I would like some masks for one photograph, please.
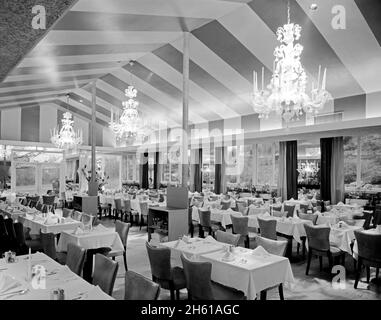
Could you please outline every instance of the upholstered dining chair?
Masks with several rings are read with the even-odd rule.
[[[40,202],[39,201],[36,205],[36,209],[41,212],[42,212],[43,204]]]
[[[273,240],[277,240],[276,226],[277,222],[276,220],[270,219],[272,220],[262,219],[258,217],[257,216],[258,226],[259,224],[260,233],[261,237],[262,237]]]
[[[358,250],[358,257],[356,275],[354,286],[356,290],[360,279],[362,268],[365,266],[367,273],[367,281],[369,284],[370,276],[370,267],[376,268],[376,278],[378,278],[379,272],[379,268],[381,268],[381,234],[372,234],[356,230],[355,232],[355,237],[357,242]]]
[[[228,210],[230,208],[231,204],[231,202],[229,201],[221,201],[221,210]]]
[[[86,253],[85,262],[83,268],[83,279],[90,283],[92,283],[93,279],[93,265],[94,257],[96,254],[100,254],[105,256],[106,258],[111,249],[110,247],[97,247],[99,248],[87,249],[86,248]]]
[[[232,223],[232,230],[233,234],[239,234],[240,236],[240,243],[243,239],[244,243],[244,247],[249,248],[250,246],[250,238],[256,238],[254,237],[256,236],[251,233],[249,233],[248,226],[248,222],[249,218],[246,216],[240,217],[232,215],[230,215]]]
[[[239,242],[241,237],[240,234],[234,234],[226,232],[221,230],[217,230],[216,233],[216,240],[220,242],[221,242],[235,246],[239,246],[238,245]]]
[[[328,259],[329,263],[329,270],[331,270],[333,266],[333,258],[337,258],[341,257],[341,264],[344,265],[345,261],[345,253],[335,246],[331,246],[329,241],[330,227],[312,226],[305,224],[304,226],[308,242],[308,257],[306,271],[306,275],[308,275],[312,258],[312,255],[316,255],[319,257],[320,271],[322,271],[322,259],[325,255]]]
[[[16,238],[18,244],[16,252],[19,255],[27,254],[28,252],[28,245],[27,247],[25,236],[23,224],[20,222],[16,222],[15,224],[14,222],[14,227]],[[41,248],[39,245],[37,248],[31,248],[32,251],[35,252]],[[0,240],[1,242],[1,237]]]
[[[318,215],[317,214],[313,214],[299,213],[299,218],[303,220],[308,220],[312,222],[314,226],[315,224],[316,226],[316,222],[318,218]]]
[[[120,219],[123,220],[123,216],[124,212],[122,205],[122,199],[118,198],[116,199],[114,199],[114,210],[113,208],[114,221],[116,221],[119,217],[120,215]]]
[[[309,209],[309,205],[307,204],[300,204],[300,212],[301,212],[305,214],[306,214]]]
[[[73,215],[73,219],[79,221],[81,221],[82,216],[82,212],[81,212],[74,210]]]
[[[74,209],[63,208],[62,211],[62,217],[67,218],[72,217],[74,210]]]
[[[7,237],[7,242],[10,250],[11,249],[17,252],[18,246],[18,244],[16,234],[14,227],[13,219],[11,218],[6,218],[8,219],[4,219],[4,223],[6,231]]]
[[[127,260],[126,256],[127,244],[128,235],[131,224],[119,221],[115,221],[115,230],[118,234],[122,242],[124,247],[124,251],[117,250],[113,250],[108,253],[108,257],[112,257],[113,261],[116,258],[114,257],[122,255],[123,257],[124,264],[125,270],[126,272],[128,270],[127,265]]]
[[[232,288],[227,287],[211,281],[212,264],[209,262],[199,262],[191,261],[182,254],[181,258],[184,270],[186,281],[186,285],[188,293],[188,299],[193,300],[245,300],[246,298],[243,292]]]
[[[67,253],[66,260],[65,264],[70,268],[70,270],[80,276],[83,270],[86,254],[86,250],[83,248],[77,245],[72,243],[68,243],[67,248]]]
[[[115,281],[118,269],[118,263],[101,254],[97,253],[95,256],[94,271],[92,279],[92,284],[96,286],[97,285],[107,294],[111,296],[113,291]]]
[[[243,213],[241,214],[246,215],[248,214],[248,210],[249,210],[248,206],[244,205],[246,204],[242,202],[238,202],[237,204],[238,212]]]
[[[200,209],[199,207],[198,211],[199,215],[199,233],[200,237],[204,237],[204,231],[207,231],[209,235],[214,236],[215,231],[220,230],[219,226],[211,222],[211,212],[210,210]]]
[[[160,285],[133,271],[128,270],[130,271],[126,271],[125,278],[125,291],[124,300],[157,300],[159,296],[160,292]]]
[[[284,204],[284,210],[286,217],[293,217],[295,208],[295,205],[290,205]]]
[[[149,208],[148,207],[148,202],[144,201],[145,202],[140,202],[140,208],[141,212],[140,219],[140,231],[142,227],[145,223],[148,225],[148,212]]]
[[[155,247],[150,244],[146,241],[146,246],[151,268],[152,280],[157,283],[163,288],[170,291],[171,300],[175,300],[175,291],[176,293],[176,297],[179,301],[180,294],[178,291],[186,287],[186,282],[184,272],[182,268],[178,267],[171,267],[171,250],[168,248]]]
[[[288,243],[288,241],[282,240],[273,240],[265,238],[259,236],[257,237],[256,238],[256,242],[257,246],[262,246],[268,253],[280,256],[285,256]],[[284,300],[283,285],[281,282],[277,287],[279,292],[280,300]],[[273,288],[274,287],[261,291],[261,300],[266,300],[267,291]]]
[[[54,260],[57,260],[57,256],[55,240],[55,234],[53,233],[44,233],[40,232],[40,236],[42,245],[43,252],[48,256]]]
[[[124,219],[125,222],[129,221],[130,223],[131,225],[133,221],[132,222],[131,207],[131,200],[129,199],[124,199],[123,201]]]

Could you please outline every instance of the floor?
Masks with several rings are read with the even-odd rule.
[[[332,277],[328,270],[328,263],[327,259],[323,259],[323,264],[326,268],[320,273],[318,258],[312,261],[309,276],[305,276],[306,262],[302,261],[291,264],[295,280],[293,289],[284,288],[284,295],[286,300],[352,300],[356,299],[365,300],[381,300],[381,288],[375,288],[372,284],[368,290],[368,285],[365,281],[365,273],[360,281],[357,289],[353,288],[354,281],[353,260],[348,254],[346,257],[346,273],[345,289],[341,289],[333,288],[331,281]],[[127,262],[129,270],[132,270],[151,279],[150,267],[145,245],[147,238],[146,226],[140,231],[138,226],[132,226],[130,230],[128,238],[127,251]],[[123,299],[124,295],[124,276],[125,272],[123,262],[121,257],[115,258],[119,263],[119,268],[117,277],[114,288],[113,297],[117,299]],[[276,288],[267,293],[267,300],[273,299],[278,300],[279,296]],[[114,224],[113,220],[107,219],[102,219],[102,224],[107,227],[114,228]],[[161,289],[160,299],[169,300],[169,291]],[[186,290],[182,290],[180,298],[183,299],[187,298]],[[371,278],[375,276],[375,269],[371,269]],[[249,245],[254,248],[255,244],[254,242]],[[294,248],[292,253],[296,254],[296,248]]]

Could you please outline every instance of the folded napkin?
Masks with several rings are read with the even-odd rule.
[[[206,242],[213,242],[214,243],[218,241],[211,236],[209,234],[205,239]]]
[[[253,250],[252,254],[256,256],[266,256],[270,254],[261,246],[258,246]]]
[[[57,224],[59,220],[59,218],[55,216],[54,217],[52,216],[48,216],[45,221],[44,224],[49,225]]]
[[[1,274],[0,272],[0,294],[12,293],[14,291],[20,290],[22,284],[12,277],[6,274]]]
[[[188,236],[184,235],[181,240],[185,243],[187,244],[190,243],[190,240]]]

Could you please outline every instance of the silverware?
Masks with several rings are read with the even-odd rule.
[[[12,293],[8,293],[10,294],[3,299],[4,300],[6,300],[14,296],[18,295],[22,295],[28,292],[30,290],[28,289],[22,289],[24,290],[20,290]]]

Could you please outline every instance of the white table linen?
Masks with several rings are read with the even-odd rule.
[[[214,209],[210,209],[211,213],[211,219],[212,221],[221,223],[222,227],[226,229],[227,226],[232,224],[231,218],[230,215],[237,216],[242,216],[241,212],[234,211],[231,209],[226,210]],[[192,210],[192,220],[199,222],[199,218],[198,209],[197,207],[193,207]]]
[[[41,229],[41,233],[51,233],[58,234],[64,231],[74,230],[79,227],[83,226],[82,222],[69,218],[65,218],[64,222],[49,224],[45,223],[46,219],[37,215],[34,221],[30,216],[18,216],[18,221],[22,223],[25,228],[30,228],[30,234],[35,235],[39,234]]]

